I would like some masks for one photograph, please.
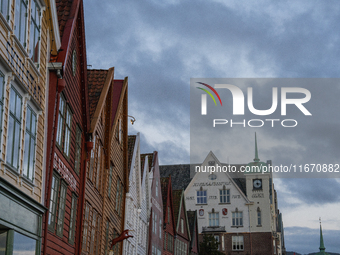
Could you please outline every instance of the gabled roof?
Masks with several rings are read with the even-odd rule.
[[[197,222],[197,210],[193,211],[187,211],[187,215],[189,228],[190,236],[191,236],[190,249],[194,248],[191,246],[193,246],[195,235],[194,237],[195,227],[196,229],[196,238],[198,234],[197,227],[198,229]],[[199,248],[198,242],[196,242],[197,247]],[[190,251],[189,252],[190,254]]]
[[[196,210],[194,211],[187,211],[187,214],[189,226],[189,230],[191,234],[193,234],[195,225],[195,223],[197,215],[197,211]]]
[[[194,171],[195,166],[199,166],[202,164],[182,164],[180,165],[163,165],[159,167],[160,171],[160,177],[167,177],[171,175],[172,182],[172,186],[174,190],[179,189],[184,189],[184,191],[192,180],[191,175]],[[246,181],[245,176],[240,170],[241,166],[245,166],[245,164],[234,164],[231,166],[235,166],[237,170],[235,173],[229,173],[229,175],[245,196],[246,194]],[[228,164],[221,163],[222,166],[228,166]]]
[[[128,167],[129,171],[130,171],[132,159],[133,157],[134,150],[136,139],[136,135],[129,135],[128,138]]]
[[[162,177],[160,178],[161,188],[163,204],[163,222],[167,222],[165,220],[166,216],[167,200],[168,196],[168,192],[169,186],[168,187],[170,177]],[[169,195],[171,195],[170,193]]]
[[[175,190],[186,189],[191,180],[190,175],[190,164],[184,164],[182,165],[164,165],[159,167],[161,177],[167,177],[171,175],[172,183],[172,188]]]
[[[148,162],[149,172],[151,171],[152,167],[153,159],[153,155],[155,154],[151,153],[145,153],[147,154],[142,154],[140,155],[141,165],[141,175],[142,177],[144,173],[144,169],[145,161],[146,156],[148,156]]]
[[[57,13],[58,17],[59,29],[61,39],[62,38],[64,30],[66,23],[69,18],[70,12],[71,12],[72,0],[56,0]]]
[[[188,236],[188,239],[191,240],[191,235],[189,229],[187,213],[184,198],[184,190],[173,190],[173,211],[175,219],[176,232],[178,232],[179,223],[179,219],[180,213],[182,209],[184,210],[186,224]],[[183,208],[182,207],[183,205]]]
[[[124,85],[125,82],[127,82],[127,78],[126,80],[114,80],[113,92],[113,96],[112,113],[112,120],[111,127],[114,123],[114,121],[118,108],[120,99]]]
[[[176,224],[177,227],[177,224],[179,216],[179,211],[181,207],[181,203],[182,195],[183,190],[173,190],[173,211]]]
[[[105,82],[107,76],[108,70],[87,69],[88,84],[88,88],[90,108],[90,110],[89,108],[90,115],[91,120],[95,111]]]
[[[88,90],[90,102],[90,115],[92,119],[92,117],[94,113],[100,97],[106,78],[108,71],[108,70],[87,69],[88,83]]]

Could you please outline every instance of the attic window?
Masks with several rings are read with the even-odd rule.
[[[214,174],[210,174],[208,178],[210,179],[208,180],[216,180],[217,178],[218,177]]]
[[[76,73],[77,61],[77,55],[76,50],[73,50],[72,59],[72,73],[74,77]]]

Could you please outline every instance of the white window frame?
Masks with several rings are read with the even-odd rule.
[[[6,149],[6,163],[14,169],[15,169],[17,173],[20,173],[20,157],[21,153],[20,152],[22,148],[22,138],[21,134],[22,132],[23,118],[24,98],[20,92],[17,87],[12,84],[10,90],[9,100],[8,111],[8,125]],[[18,112],[16,108],[14,109],[15,113],[13,114],[11,110],[11,102],[13,102],[13,98],[11,98],[13,94],[14,93],[15,98],[19,97],[21,99],[20,112],[20,116],[16,116]],[[17,166],[14,165],[14,144],[16,143],[16,139],[18,139],[18,144]],[[19,124],[19,137],[15,136],[15,129]],[[10,118],[13,118],[14,121],[13,128],[9,128],[10,122]],[[10,138],[10,132],[14,132],[12,135],[12,138]],[[9,146],[9,141],[13,141],[12,142],[11,146]],[[13,150],[10,153],[9,150]],[[11,159],[8,158],[11,156]],[[8,154],[11,153],[10,155]]]
[[[27,46],[28,21],[28,13],[30,6],[30,2],[27,0],[14,0],[14,33],[17,39],[23,47],[25,50]],[[23,34],[22,35],[21,19],[24,18],[25,18],[25,22],[24,27],[25,30]],[[26,7],[26,11],[23,15],[21,9],[23,5]],[[18,12],[17,10],[17,6],[18,2],[20,4],[19,8],[20,8]],[[19,13],[19,19],[18,21],[17,19],[18,17],[15,15],[18,15]],[[24,38],[21,38],[21,36],[24,36]]]
[[[30,32],[29,39],[30,37],[29,44],[29,48],[28,52],[29,56],[29,60],[30,58],[34,64],[35,63],[37,68],[39,68],[41,43],[41,32],[42,12],[42,8],[37,0],[31,0],[30,7],[30,18],[29,22],[30,28]],[[38,47],[36,55],[37,55],[36,58],[38,59],[32,59],[34,52],[30,52],[32,51],[32,35],[33,31],[35,32],[36,30],[33,30],[33,25],[35,29],[36,27],[38,31],[37,43],[34,45],[39,45],[36,47]],[[32,8],[33,2],[35,3],[36,7],[38,10],[39,11],[34,14],[39,16],[34,18],[33,20],[33,12]],[[34,26],[33,24],[34,21]],[[35,37],[34,40],[36,39]],[[37,22],[38,20],[38,24]]]
[[[196,199],[197,204],[207,204],[207,190],[197,190],[196,194],[197,196],[197,201]]]
[[[210,212],[209,215],[209,226],[211,227],[215,227],[219,226],[219,212]]]
[[[10,9],[12,2],[11,0],[0,0],[0,12],[3,16],[6,21],[9,22],[10,18]],[[4,8],[3,3],[6,2],[7,4],[7,9],[5,13],[4,13],[2,9]]]
[[[230,189],[227,189],[223,188],[225,189],[221,189],[219,190],[220,198],[220,203],[230,203]]]
[[[233,212],[232,213],[232,226],[242,227],[243,225],[243,212],[237,211]]]
[[[258,208],[257,211],[257,226],[261,226],[262,224],[262,216],[260,208]]]
[[[244,240],[243,236],[239,235],[241,236],[232,236],[232,250],[235,251],[240,251],[244,250]]]
[[[38,116],[32,108],[30,104],[26,104],[26,112],[25,129],[24,144],[23,149],[24,147],[23,171],[23,175],[31,181],[33,182],[34,178],[35,169],[36,155],[36,142],[38,118]],[[30,123],[30,127],[26,126],[28,125],[28,119],[29,111],[31,111]],[[25,164],[26,158],[27,156],[27,169],[25,169]],[[35,118],[35,123],[32,122],[32,117],[34,116]],[[34,130],[32,130],[33,124],[34,126]],[[26,138],[30,139],[27,142]]]

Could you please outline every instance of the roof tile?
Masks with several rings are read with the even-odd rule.
[[[104,86],[108,71],[108,70],[87,69],[88,83],[88,89],[90,108],[89,106],[90,115],[91,120],[96,109],[101,93]]]
[[[60,36],[62,39],[64,29],[68,19],[69,19],[70,12],[73,0],[56,0],[57,13],[58,17],[58,22],[59,26]]]

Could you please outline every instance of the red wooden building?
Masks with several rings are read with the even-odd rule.
[[[176,228],[174,216],[173,211],[174,213],[173,202],[172,189],[171,176],[167,177],[165,177],[161,178],[161,183],[163,203],[163,223],[164,221],[163,228],[163,254],[166,255],[174,254],[174,242],[176,234]]]
[[[114,80],[114,67],[107,70],[88,70],[88,85],[90,112],[90,123],[89,134],[92,138],[93,148],[89,156],[89,162],[87,166],[85,201],[83,213],[83,221],[81,254],[108,254],[111,244],[111,240],[122,233],[125,214],[125,198],[128,172],[127,141],[127,88],[128,82],[126,77],[124,80]],[[114,254],[121,254],[121,244],[119,243],[113,247]]]
[[[61,41],[61,47],[57,56],[51,56],[51,62],[49,66],[50,74],[48,96],[48,114],[47,135],[48,139],[46,154],[47,159],[44,204],[48,209],[44,217],[43,232],[43,254],[79,254],[82,217],[83,206],[86,162],[86,143],[88,139],[86,135],[89,127],[87,85],[86,69],[87,65],[86,60],[83,2],[82,0],[56,0]]]
[[[177,237],[175,241],[175,254],[181,255],[185,255],[189,254],[189,250],[190,244],[191,239],[190,234],[188,221],[186,208],[184,198],[184,191],[182,190],[174,190],[173,192],[174,208],[174,212],[176,227],[176,235]]]

